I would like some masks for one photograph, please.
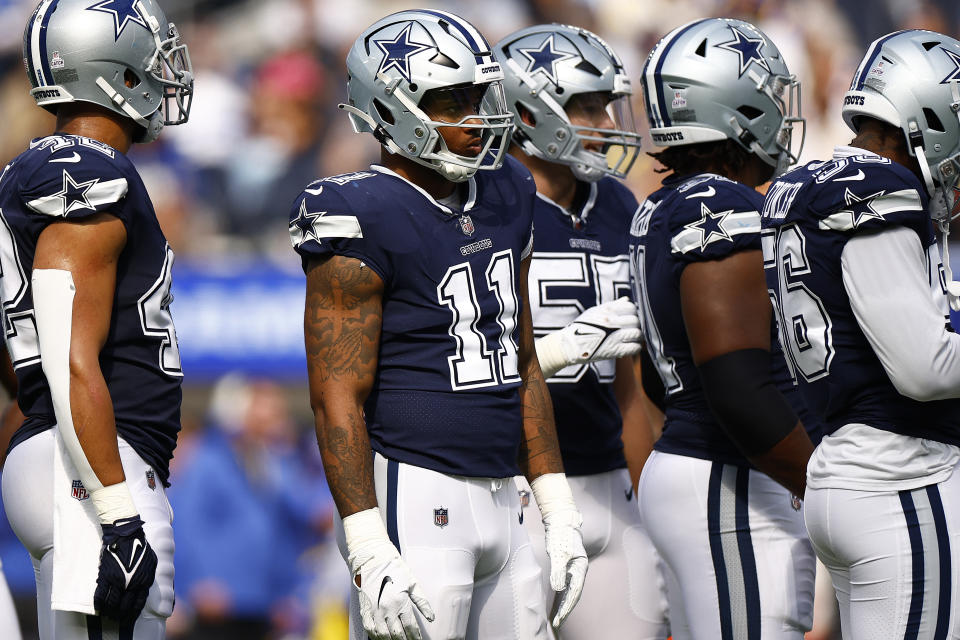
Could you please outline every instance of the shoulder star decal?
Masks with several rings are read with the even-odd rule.
[[[556,64],[561,61],[576,57],[575,54],[554,50],[554,34],[550,34],[541,44],[538,48],[520,48],[519,52],[528,60],[526,71],[532,75],[538,72],[542,73],[555,85],[559,84],[556,73]]]
[[[940,81],[940,84],[947,84],[953,81],[960,81],[960,54],[942,47],[941,50],[948,56],[950,60],[955,66],[955,67],[944,79]]]
[[[115,40],[118,40],[129,23],[133,23],[138,24],[143,27],[149,29],[140,13],[133,7],[137,0],[101,0],[86,8],[89,10],[101,12],[109,14],[113,16],[115,29]]]
[[[727,216],[734,212],[732,209],[720,212],[713,212],[703,203],[701,203],[701,219],[691,223],[687,224],[684,228],[693,230],[699,232],[701,237],[700,244],[702,250],[713,241],[724,239],[732,241],[732,238],[724,227],[723,223]]]
[[[423,51],[434,48],[430,45],[410,41],[410,31],[414,23],[410,22],[393,40],[375,40],[374,42],[384,55],[377,73],[385,72],[391,69],[396,69],[409,83],[411,80],[411,74],[409,66],[410,57]]]
[[[883,220],[883,214],[878,213],[873,207],[873,199],[884,195],[885,190],[861,197],[853,193],[849,188],[845,188],[844,198],[845,204],[849,206],[866,201],[866,207],[863,211],[856,212],[852,210],[845,210],[837,211],[837,213],[849,213],[853,227],[856,228],[867,219],[872,219]]]
[[[327,211],[317,212],[307,212],[306,197],[301,203],[297,217],[289,223],[289,230],[295,247],[299,247],[303,244],[311,240],[320,244],[321,240],[317,235],[314,229],[314,223],[320,217],[326,215]]]
[[[731,26],[730,28],[735,39],[733,40],[715,45],[716,47],[736,53],[739,57],[739,78],[743,75],[751,63],[755,62],[769,72],[771,71],[766,60],[762,55],[761,50],[765,43],[763,37],[751,38],[737,28]]]
[[[63,172],[63,182],[61,191],[52,195],[58,197],[62,200],[62,215],[65,216],[75,210],[85,209],[96,210],[87,198],[87,194],[93,186],[100,181],[96,178],[86,182],[76,182],[65,169]]]

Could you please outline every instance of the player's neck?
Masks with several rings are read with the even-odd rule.
[[[916,157],[910,155],[902,133],[898,128],[879,126],[869,121],[865,121],[859,132],[850,144],[855,147],[865,149],[899,164],[907,168],[923,182],[924,179]]]
[[[457,183],[448,180],[434,170],[398,154],[391,154],[382,148],[380,164],[421,188],[438,201],[451,195],[457,187]]]
[[[510,150],[510,154],[524,165],[532,174],[538,192],[565,209],[571,210],[576,200],[578,189],[578,181],[569,167],[565,165],[551,162],[527,154],[514,144]]]
[[[136,125],[130,120],[115,115],[95,105],[86,105],[82,103],[72,103],[69,107],[58,110],[56,129],[57,133],[82,136],[104,143],[122,153],[126,154],[131,146]]]

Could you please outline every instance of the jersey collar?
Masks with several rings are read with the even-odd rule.
[[[584,225],[595,204],[598,193],[598,187],[597,182],[589,182],[589,187],[590,191],[587,199],[580,211],[579,216],[575,214],[541,193],[537,190],[536,194],[538,198],[551,205],[565,218],[572,219],[575,224]]]
[[[841,158],[857,156],[880,157],[879,155],[871,151],[857,147],[845,145],[842,145],[834,147],[833,158]]]
[[[472,177],[467,180],[468,192],[466,202],[462,211],[455,211],[439,202],[432,196],[422,188],[393,171],[380,165],[372,164],[370,166],[371,170],[394,177],[402,181],[417,191],[435,207],[444,213],[451,216],[460,214],[471,210],[475,206],[477,197],[477,190],[475,178]]]

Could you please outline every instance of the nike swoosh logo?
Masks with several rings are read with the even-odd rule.
[[[306,188],[304,189],[305,193],[310,194],[308,195],[316,196],[320,195],[323,191],[323,187],[322,186],[318,189],[314,189]]]
[[[857,174],[850,176],[841,178],[837,178],[834,180],[835,182],[846,181],[860,181],[864,179],[865,175],[862,170],[858,170]]]
[[[519,514],[519,524],[523,524],[524,518],[524,514],[522,508]]]
[[[700,192],[690,194],[685,197],[685,199],[697,198],[701,197],[706,198],[713,197],[716,193],[715,188],[711,186],[705,190]]]
[[[392,578],[389,576],[385,576],[382,581],[381,584],[378,596],[378,601],[377,606],[380,607],[380,601],[382,594],[384,590],[387,585],[393,582]]]
[[[630,502],[633,496],[633,490],[631,486],[630,488],[626,489],[624,493],[625,495],[626,501]]]
[[[134,540],[130,557],[130,565],[128,566],[116,553],[111,550],[111,553],[117,561],[124,576],[125,582],[125,586],[128,586],[132,578],[142,561],[144,556],[143,549],[143,543],[139,540]]]
[[[58,158],[54,158],[49,160],[50,163],[76,163],[80,162],[81,158],[77,152],[73,152],[72,157]]]

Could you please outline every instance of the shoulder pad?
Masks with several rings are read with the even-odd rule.
[[[129,189],[129,176],[133,169],[126,157],[111,148],[96,141],[79,137],[50,136],[33,142],[28,158],[24,158],[30,169],[20,189],[22,200],[30,211],[51,217],[85,217],[94,213],[114,209],[119,202],[124,199]]]
[[[886,226],[913,223],[927,215],[928,198],[925,189],[917,177],[905,167],[885,159],[872,156],[855,156],[846,158],[839,158],[825,164],[811,175],[807,200],[810,211],[817,217],[819,228],[845,232],[869,228],[876,229]]]
[[[669,212],[672,252],[681,254],[700,253],[705,258],[716,258],[739,249],[750,238],[738,236],[754,236],[760,233],[760,210],[763,197],[752,188],[719,176],[704,174],[681,183],[663,204]]]
[[[320,245],[322,241],[337,238],[363,238],[360,218],[349,200],[339,191],[346,183],[327,183],[328,178],[313,183],[304,189],[296,199],[289,215],[289,230],[294,248],[299,251],[303,247],[313,244]]]

